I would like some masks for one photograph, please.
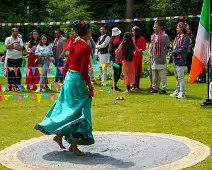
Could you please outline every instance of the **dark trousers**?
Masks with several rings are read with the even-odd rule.
[[[63,81],[63,75],[60,71],[59,68],[57,68],[55,79],[55,81],[59,81],[59,79],[62,83]],[[62,67],[64,66],[64,61],[60,59],[55,58],[54,61],[55,67]]]
[[[117,82],[119,81],[121,73],[122,73],[122,64],[119,64],[119,68],[113,68],[114,70],[114,82],[118,83]]]
[[[198,78],[199,78],[199,82],[202,83],[206,83],[206,69],[203,70],[205,71],[201,74],[200,74]]]
[[[132,88],[131,87],[130,85],[127,85],[127,89],[128,91]]]
[[[7,63],[8,61],[8,84],[11,85],[17,85],[21,84],[21,80],[22,76],[19,68],[17,67],[21,67],[22,65],[22,58],[18,59],[12,59],[8,58]],[[18,68],[17,76],[16,75],[14,69],[16,68]],[[10,71],[11,68],[13,68],[13,70]]]
[[[186,65],[188,69],[188,73],[190,74],[192,63],[192,61],[193,53],[187,53]]]
[[[138,68],[136,72],[135,78],[136,84],[134,85],[136,88],[140,88],[140,65],[139,63]]]

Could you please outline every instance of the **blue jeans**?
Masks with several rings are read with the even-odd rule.
[[[44,89],[43,85],[46,84],[47,72],[46,68],[49,68],[50,63],[50,59],[41,59],[41,61],[39,65],[37,66],[41,68],[42,68],[42,74],[40,76],[40,88],[43,89]]]
[[[57,69],[55,77],[55,81],[59,81],[59,79],[62,83],[63,81],[63,75],[58,68]],[[54,63],[55,67],[62,67],[64,66],[64,61],[60,59],[54,58]]]

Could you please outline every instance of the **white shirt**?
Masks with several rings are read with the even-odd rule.
[[[103,54],[102,55],[99,51],[98,53],[99,59],[99,63],[101,64],[105,64],[110,63],[110,54],[109,53]],[[104,42],[100,45],[99,44],[99,40],[97,43],[96,48],[99,49],[105,48],[110,42],[110,38],[111,37],[107,36]],[[102,40],[102,39],[106,34],[102,35],[101,34],[100,41]]]
[[[7,49],[6,56],[6,58],[15,59],[23,58],[22,57],[22,51],[20,51],[13,49]],[[20,43],[16,43],[12,46],[16,47],[14,46],[19,47],[23,47],[23,43],[22,39],[21,39],[17,37],[17,38],[15,41],[12,36],[8,37],[7,37],[5,41],[5,45],[11,44],[12,43],[17,41]]]
[[[110,38],[111,37],[107,36],[104,42],[100,45],[99,44],[99,40],[97,43],[96,48],[99,49],[105,48],[110,42]],[[102,40],[102,39],[106,34],[102,35],[101,34],[100,41]]]

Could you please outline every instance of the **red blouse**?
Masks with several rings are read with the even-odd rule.
[[[90,76],[89,78],[88,71],[88,67],[90,63],[91,48],[89,47],[87,43],[84,39],[81,39],[74,43],[73,44],[73,48],[72,48],[65,65],[64,74],[66,74],[67,70],[70,69],[81,73],[83,78],[88,86],[91,85]]]
[[[135,55],[135,68],[137,73],[138,67],[140,64],[140,77],[142,77],[142,60],[143,56],[141,51],[139,54]],[[144,37],[142,36],[141,36],[138,41],[136,45],[137,45],[138,49],[142,49],[140,50],[144,51],[146,50],[146,41]],[[136,42],[136,39],[134,39],[134,42]]]

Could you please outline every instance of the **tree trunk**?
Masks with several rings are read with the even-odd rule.
[[[126,5],[127,3],[126,8],[126,19],[133,19],[133,8],[134,0],[126,0]],[[131,23],[126,23],[126,28],[125,28],[128,33],[132,27],[132,23],[130,22]]]

